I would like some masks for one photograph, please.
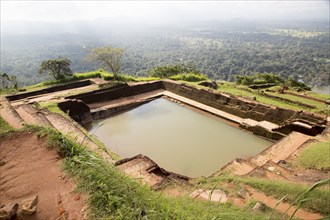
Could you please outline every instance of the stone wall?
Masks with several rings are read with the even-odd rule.
[[[161,81],[157,81],[155,82],[143,83],[135,85],[130,86],[126,84],[127,85],[122,85],[105,89],[103,89],[83,94],[69,97],[66,98],[68,99],[72,99],[72,98],[81,100],[87,104],[114,100],[125,97],[141,94],[163,88],[162,82]]]
[[[165,80],[163,83],[165,89],[177,94],[185,97],[224,111],[238,116],[244,118],[250,118],[257,121],[263,121],[263,120],[278,124],[280,125],[292,121],[296,121],[303,120],[307,121],[311,124],[326,124],[326,116],[304,112],[287,109],[261,104],[257,102],[241,98],[219,93],[215,91],[211,90],[199,89],[194,87],[179,83]]]
[[[54,86],[52,87],[39,90],[30,92],[21,93],[13,95],[7,96],[6,97],[9,101],[13,101],[25,98],[32,96],[40,95],[49,93],[54,92],[60,91],[68,89],[72,89],[82,87],[87,86],[92,84],[90,80],[85,80],[81,81],[70,83],[64,85]]]

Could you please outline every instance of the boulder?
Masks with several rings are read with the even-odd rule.
[[[210,82],[202,82],[197,85],[200,85],[214,89],[218,89],[218,86],[216,82],[214,81]]]
[[[252,211],[255,212],[259,211],[261,209],[262,205],[262,204],[258,202],[253,206]]]
[[[17,214],[18,204],[16,203],[10,203],[6,205],[2,207],[1,206],[0,213],[0,220],[9,220]]]
[[[32,215],[36,210],[37,209],[38,195],[31,197],[22,201],[21,205],[21,209],[19,214],[23,216],[26,215]]]
[[[210,191],[212,190],[207,190],[199,189],[190,194],[191,199],[192,198],[196,198],[204,200],[209,200],[213,202],[218,202],[223,203],[227,202],[227,197],[226,193],[220,190],[216,190]]]
[[[247,197],[247,190],[246,192],[245,188],[241,187],[237,193],[239,197],[240,197],[244,199],[248,198]]]

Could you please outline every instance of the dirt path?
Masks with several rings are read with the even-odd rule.
[[[60,169],[61,161],[56,151],[46,149],[45,144],[45,140],[38,139],[33,133],[15,133],[8,138],[2,139],[0,145],[0,159],[1,163],[0,168],[0,207],[11,202],[16,202],[21,206],[23,200],[38,195],[37,209],[34,215],[15,218],[22,219],[42,220],[49,219],[83,219],[85,203],[83,196],[73,191],[75,187],[73,181],[68,178]]]
[[[268,196],[261,192],[259,192],[254,189],[250,187],[245,186],[251,194],[250,196],[254,199],[263,203],[268,206],[268,207],[273,208],[275,207],[279,200]],[[317,213],[313,213],[306,211],[302,209],[299,209],[294,216],[295,218],[312,220],[321,219],[325,217]],[[289,205],[291,204],[282,202],[276,207],[276,211],[283,213],[291,206]],[[292,207],[288,210],[287,215],[291,216],[295,210],[296,207]]]

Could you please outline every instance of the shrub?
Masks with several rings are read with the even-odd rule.
[[[208,80],[208,77],[207,76],[202,74],[194,73],[190,72],[192,73],[182,74],[175,75],[170,77],[170,79],[175,80],[180,80],[192,82],[196,82]]]
[[[182,65],[169,65],[165,66],[162,66],[156,67],[148,71],[149,76],[153,77],[164,78],[168,78],[175,75],[183,73],[197,72],[195,68],[193,67]]]

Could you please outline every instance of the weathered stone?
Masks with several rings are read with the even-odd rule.
[[[0,220],[8,220],[10,219],[17,214],[18,204],[16,203],[12,203],[8,204],[4,206],[0,209]]]
[[[252,211],[255,212],[259,211],[262,206],[262,204],[258,202],[253,206]]]
[[[277,169],[276,168],[271,166],[272,167],[268,167],[268,170],[272,172],[273,172]]]
[[[223,203],[227,202],[227,197],[226,193],[220,190],[216,190],[210,191],[212,190],[207,190],[199,189],[190,194],[191,199],[192,198],[196,198],[204,200],[209,200],[213,202],[218,202]]]
[[[36,210],[37,209],[38,195],[31,197],[22,201],[20,215],[32,215]]]
[[[80,195],[79,194],[75,196],[74,199],[76,201],[80,200]]]
[[[197,85],[200,85],[214,89],[217,89],[218,87],[217,83],[215,81],[211,82],[202,82]]]
[[[4,161],[0,160],[0,166],[2,166],[6,164]]]
[[[245,188],[241,187],[237,193],[239,197],[240,197],[244,199],[248,198],[247,197],[247,190],[246,192]]]

